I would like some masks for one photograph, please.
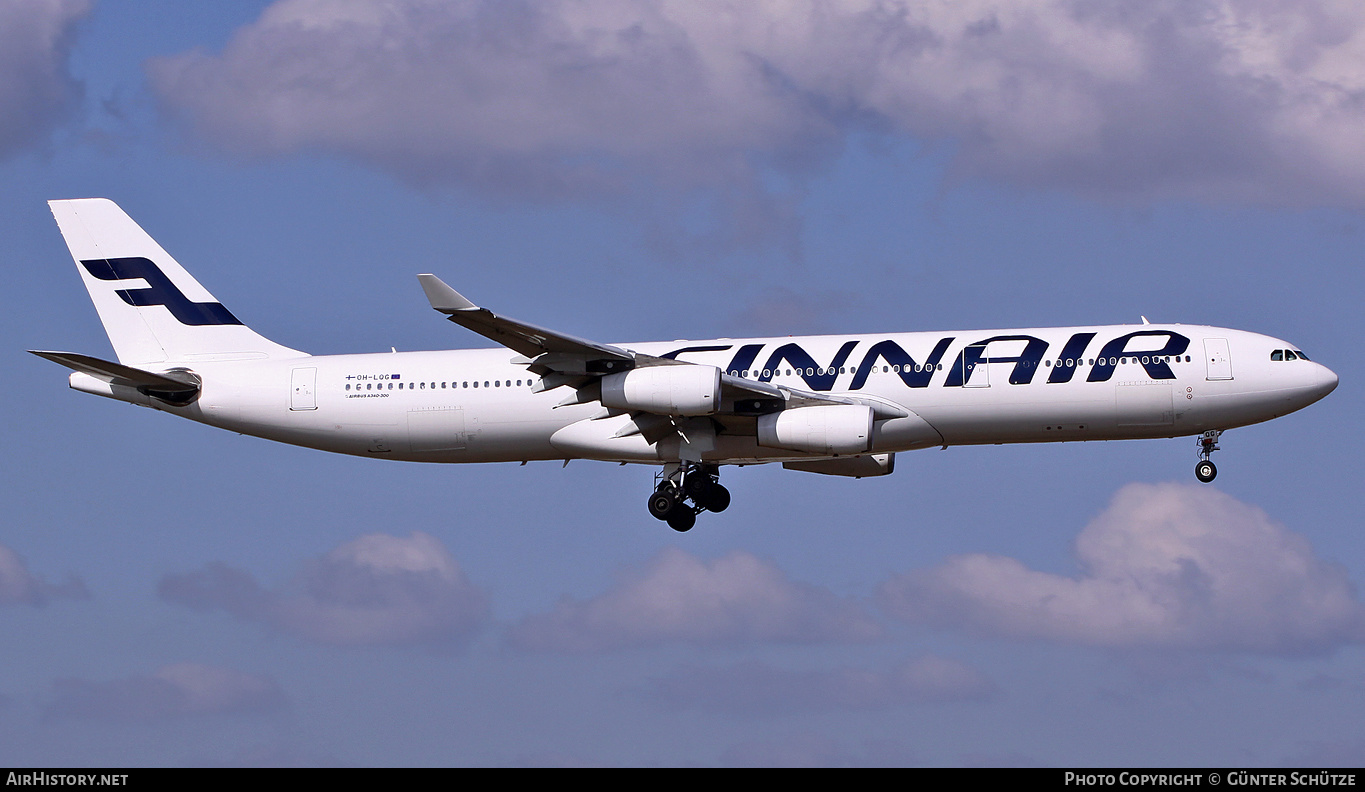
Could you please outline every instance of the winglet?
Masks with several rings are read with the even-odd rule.
[[[418,279],[433,309],[448,314],[458,311],[477,310],[477,306],[461,295],[435,275],[431,274],[418,274]]]
[[[637,357],[626,350],[585,340],[500,316],[471,302],[433,274],[419,274],[418,278],[434,310],[447,315],[450,321],[503,345],[527,359],[535,360],[548,353],[560,353],[592,360],[606,359],[634,364]],[[554,366],[542,360],[537,365],[553,371]],[[578,359],[579,376],[583,375],[584,360]]]

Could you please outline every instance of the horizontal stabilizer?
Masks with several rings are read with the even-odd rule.
[[[28,350],[33,354],[110,384],[134,388],[145,394],[156,396],[175,402],[189,401],[198,391],[201,385],[196,377],[188,371],[175,371],[158,374],[89,356],[74,353]]]

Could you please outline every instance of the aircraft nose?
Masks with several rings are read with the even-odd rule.
[[[1305,399],[1305,404],[1310,404],[1323,398],[1332,392],[1337,387],[1339,379],[1335,373],[1327,367],[1317,363],[1312,363],[1312,370],[1306,373],[1307,377],[1298,390]]]
[[[1336,372],[1321,364],[1309,362],[1311,366],[1303,368],[1298,376],[1302,378],[1294,388],[1294,392],[1304,407],[1308,406],[1336,389]]]

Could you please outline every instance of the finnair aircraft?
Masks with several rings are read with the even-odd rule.
[[[601,344],[504,317],[474,304],[430,273],[417,276],[433,308],[454,322],[503,346],[491,349],[315,356],[273,343],[245,326],[113,202],[103,199],[50,201],[50,206],[120,362],[80,354],[42,351],[33,353],[72,369],[70,387],[261,438],[358,456],[441,463],[587,459],[662,466],[648,511],[678,531],[689,531],[700,511],[723,511],[731,497],[718,480],[721,466],[774,463],[799,471],[853,477],[891,474],[896,452],[960,445],[1198,436],[1198,480],[1212,481],[1217,471],[1210,458],[1223,431],[1280,417],[1316,402],[1336,388],[1338,377],[1288,342],[1240,330],[1172,324],[1141,325]]]

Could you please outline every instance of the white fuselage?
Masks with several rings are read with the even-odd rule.
[[[1331,392],[1338,379],[1329,369],[1305,359],[1272,360],[1273,351],[1297,349],[1287,342],[1250,332],[1189,325],[1135,325],[1036,329],[684,341],[620,345],[640,353],[713,366],[740,378],[834,396],[856,396],[911,413],[909,417],[877,420],[870,454],[950,445],[1174,437],[1262,422],[1302,408]],[[639,433],[621,435],[630,414],[607,410],[598,402],[562,405],[571,387],[536,390],[539,379],[513,351],[488,349],[183,362],[203,383],[198,400],[179,408],[77,372],[71,387],[144,404],[225,429],[327,451],[403,460],[452,463],[586,458],[655,464],[677,459],[677,441],[652,443]],[[702,456],[708,463],[733,464],[813,458],[808,454],[759,446],[749,418],[726,415]],[[707,419],[678,419],[683,436],[688,423]]]

